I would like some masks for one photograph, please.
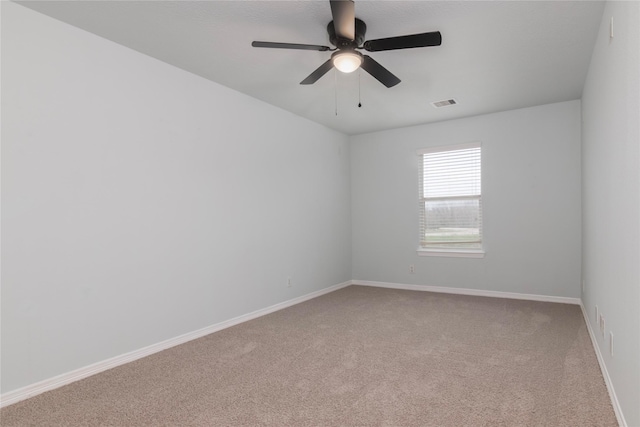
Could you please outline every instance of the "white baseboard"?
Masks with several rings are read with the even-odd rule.
[[[605,364],[603,356],[598,345],[596,336],[592,327],[586,310],[581,301],[580,305],[586,324],[597,358],[606,386],[610,396],[612,404],[618,423],[620,427],[628,427],[625,419],[612,382]]]
[[[10,392],[5,393],[0,396],[0,407],[4,407],[57,388],[147,356],[207,335],[274,312],[340,289],[350,285],[351,281],[342,283],[317,291],[243,315],[191,332],[121,355],[99,362],[32,384]]]
[[[118,356],[45,380],[24,387],[1,395],[0,400],[0,407],[4,407],[110,369],[227,328],[286,308],[351,285],[355,285],[456,294],[528,300],[554,302],[580,305],[597,357],[612,403],[616,416],[621,427],[627,426],[594,334],[584,307],[579,298],[560,297],[468,289],[392,283],[356,280],[352,280],[336,285],[259,310],[240,316],[137,350]]]
[[[456,294],[478,296],[538,301],[580,305],[581,303],[580,298],[539,295],[494,291],[459,288],[442,287],[425,285],[403,284],[383,282],[352,280],[350,284],[357,285],[407,290],[426,291],[440,293]]]

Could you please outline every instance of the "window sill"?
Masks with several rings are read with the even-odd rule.
[[[417,253],[420,256],[428,256],[451,257],[476,258],[484,258],[485,252],[481,249],[440,249],[418,248]]]

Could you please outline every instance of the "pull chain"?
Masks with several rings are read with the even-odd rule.
[[[360,108],[362,107],[361,100],[361,85],[360,83],[361,71],[362,70],[358,69],[358,94],[359,98],[358,107]]]
[[[335,95],[334,100],[335,98],[335,115],[338,116],[338,105],[337,86],[337,72],[335,68],[334,69],[334,83]]]

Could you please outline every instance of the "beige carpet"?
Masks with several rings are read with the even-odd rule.
[[[352,286],[173,348],[2,409],[0,423],[4,426],[82,425],[87,426],[229,426],[233,425],[308,426],[613,426],[617,423],[579,306]]]

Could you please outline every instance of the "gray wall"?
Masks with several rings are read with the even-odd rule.
[[[10,2],[2,2],[2,393],[351,279],[348,137]],[[294,281],[291,288],[285,287],[288,276]]]
[[[409,284],[440,286],[567,297],[580,297],[581,202],[580,197],[580,101],[561,103],[356,136],[351,139],[352,206],[353,224],[353,279]],[[464,143],[478,140],[482,143],[484,244],[487,255],[482,259],[431,257],[420,257],[415,253],[418,246],[418,149],[432,146]],[[416,274],[409,274],[409,264],[415,264]]]
[[[596,304],[605,318],[605,338],[596,332],[598,343],[628,426],[640,426],[640,24],[640,2],[607,2],[594,50],[583,95],[582,111],[583,121],[583,271],[585,286],[582,298],[594,330],[598,331],[595,309]],[[608,332],[614,333],[614,357],[609,354]],[[614,17],[614,39],[609,38],[610,17]]]

